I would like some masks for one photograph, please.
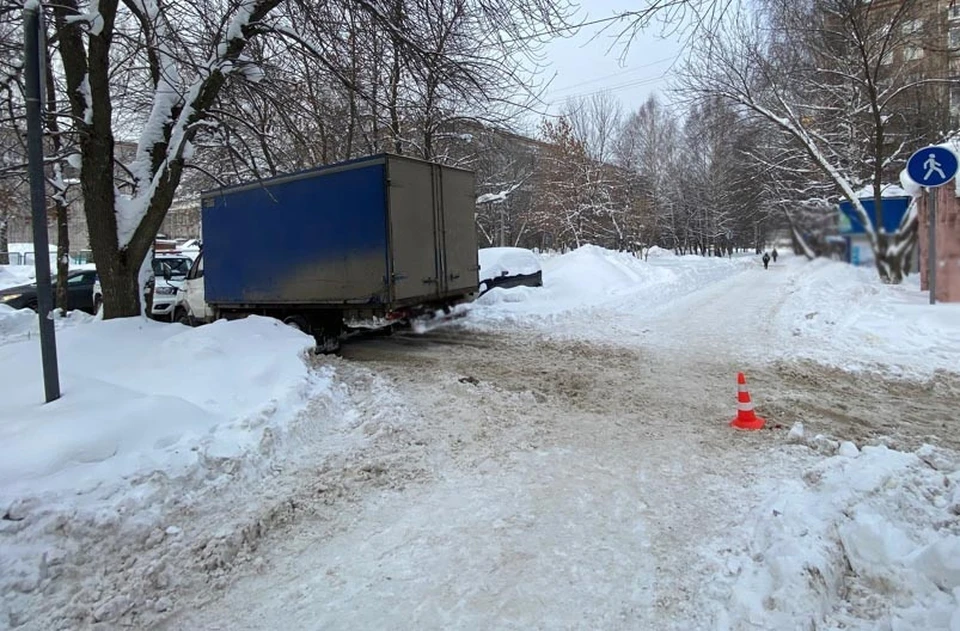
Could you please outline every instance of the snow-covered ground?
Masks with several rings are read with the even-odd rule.
[[[878,280],[875,271],[826,260],[810,262],[788,258],[787,278],[777,289],[776,299],[784,304],[777,315],[777,326],[792,343],[786,346],[793,357],[805,357],[850,369],[885,369],[903,373],[907,376],[926,375],[937,370],[960,371],[960,303],[929,305],[929,293],[920,291],[918,274],[908,277],[903,284],[896,286],[885,285]]]
[[[718,629],[941,629],[960,630],[960,460],[955,452],[946,452],[927,446],[914,453],[892,451],[883,446],[865,447],[861,452],[851,443],[843,444],[838,454],[807,469],[801,478],[785,482],[750,512],[747,532],[732,547],[729,540],[712,542],[712,550],[723,550],[715,566],[715,591],[729,598],[717,615]]]
[[[103,322],[77,312],[57,320],[57,340],[62,398],[44,406],[35,313],[0,307],[0,388],[3,412],[0,427],[0,506],[5,514],[1,523],[0,588],[6,610],[0,626],[28,620],[58,614],[58,626],[72,627],[69,610],[51,611],[58,603],[40,596],[62,575],[90,572],[100,561],[80,554],[84,548],[132,552],[144,545],[143,563],[150,559],[149,548],[186,527],[175,520],[195,504],[216,506],[215,496],[231,487],[283,470],[285,461],[302,452],[297,434],[304,431],[297,416],[309,400],[330,402],[336,398],[330,370],[308,370],[306,360],[313,339],[270,319],[256,317],[194,329],[136,318]],[[123,609],[106,593],[90,599],[92,610]],[[74,595],[90,585],[72,585]],[[145,589],[138,597],[149,601],[151,594]]]
[[[648,629],[960,629],[960,461],[954,429],[960,399],[960,305],[930,305],[913,280],[894,288],[847,264],[785,257],[765,271],[756,256],[710,259],[653,251],[647,260],[590,246],[566,254],[542,256],[544,288],[495,289],[478,300],[452,328],[349,343],[342,358],[309,356],[309,339],[271,320],[255,318],[192,329],[137,319],[103,322],[74,314],[57,320],[64,398],[43,406],[34,314],[0,310],[0,511],[0,628],[80,628],[93,623],[170,629],[573,628]],[[747,370],[758,411],[768,417],[768,431],[744,434],[730,430],[737,370]]]
[[[33,282],[35,278],[35,269],[33,265],[0,265],[0,289],[4,289]]]

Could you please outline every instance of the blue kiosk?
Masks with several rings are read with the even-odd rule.
[[[848,200],[844,200],[839,203],[839,231],[846,244],[846,261],[857,266],[874,266],[874,257],[866,231],[853,209],[853,204]],[[891,233],[898,229],[901,221],[906,213],[912,200],[910,196],[883,196],[882,201],[883,227],[886,232]],[[872,225],[876,226],[876,211],[874,198],[860,198],[860,202],[864,207]]]

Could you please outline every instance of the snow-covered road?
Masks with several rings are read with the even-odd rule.
[[[174,619],[164,628],[408,628],[690,628],[691,622],[705,623],[712,614],[696,596],[702,577],[688,570],[698,561],[696,543],[736,527],[741,508],[754,504],[765,489],[750,480],[795,474],[798,462],[768,451],[772,435],[734,435],[725,425],[731,410],[729,374],[659,355],[588,344],[446,330],[415,338],[404,336],[349,346],[344,353],[352,365],[340,367],[367,388],[371,369],[383,382],[369,392],[354,393],[369,410],[382,407],[384,397],[398,396],[389,419],[403,429],[395,440],[384,441],[362,460],[383,482],[357,496],[345,516],[330,516],[344,530],[331,533],[327,520],[285,533],[269,551],[263,551],[265,573],[243,579],[221,601]],[[397,491],[395,479],[410,480]]]
[[[353,456],[332,486],[324,481],[318,497],[337,496],[326,509],[268,538],[251,569],[220,597],[204,592],[158,629],[481,629],[662,629],[783,628],[786,620],[801,627],[821,604],[803,600],[788,618],[731,622],[730,601],[740,566],[735,553],[751,546],[746,516],[776,489],[789,485],[823,457],[813,448],[787,444],[787,432],[794,420],[838,438],[916,446],[960,405],[958,381],[947,379],[920,415],[899,388],[877,377],[856,384],[849,375],[807,362],[786,362],[781,355],[787,340],[778,318],[789,291],[790,269],[777,265],[768,272],[733,262],[658,288],[673,296],[641,311],[650,293],[621,292],[589,309],[566,309],[536,321],[489,313],[476,324],[350,344],[334,363],[360,408],[369,411],[365,430],[379,439]],[[745,369],[773,430],[743,435],[727,428],[734,409],[734,377]],[[889,423],[913,415],[920,425]]]

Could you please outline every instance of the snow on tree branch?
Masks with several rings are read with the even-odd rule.
[[[228,24],[225,36],[191,84],[185,86],[178,67],[178,61],[167,46],[170,35],[155,0],[137,0],[143,13],[152,23],[156,42],[154,52],[159,63],[158,81],[154,91],[153,108],[140,137],[136,158],[129,168],[137,180],[134,195],[117,197],[117,227],[119,248],[124,249],[139,232],[143,236],[150,230],[143,222],[159,186],[170,178],[170,169],[175,165],[181,168],[192,140],[202,120],[228,75],[235,71],[251,30],[281,0],[244,0]]]

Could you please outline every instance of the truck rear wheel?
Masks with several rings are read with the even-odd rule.
[[[314,336],[316,341],[315,351],[319,354],[330,354],[338,352],[340,349],[341,345],[339,336],[321,333]]]
[[[283,323],[302,332],[309,334],[311,333],[311,328],[308,321],[303,316],[297,315],[291,315],[283,319]]]
[[[313,326],[312,333],[317,343],[316,349],[318,353],[337,353],[340,349],[341,335],[343,332],[343,315],[338,311],[317,312],[312,322]]]

